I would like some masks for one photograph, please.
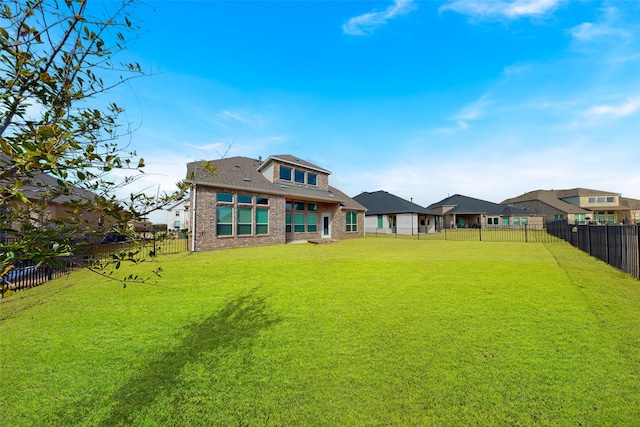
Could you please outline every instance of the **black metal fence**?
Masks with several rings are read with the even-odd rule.
[[[562,220],[547,223],[548,231],[590,255],[603,261],[610,265],[635,277],[640,279],[640,254],[639,225],[600,225],[594,224],[572,225]]]
[[[42,284],[48,281],[69,273],[75,269],[82,268],[88,260],[104,262],[122,253],[131,253],[133,259],[139,260],[152,255],[171,254],[180,253],[188,251],[188,239],[184,238],[162,240],[146,239],[100,245],[89,245],[83,253],[68,259],[62,259],[54,264],[41,264],[31,261],[23,261],[15,263],[4,276],[0,277],[0,293],[3,298],[7,291],[16,291],[31,288]]]
[[[503,242],[551,243],[556,242],[561,242],[560,238],[548,233],[546,229],[542,226],[538,226],[526,224],[521,226],[502,226],[478,228],[444,228],[439,231],[427,233],[418,233],[415,229],[395,227],[392,229],[366,229],[365,232],[368,237],[382,237],[402,239],[433,240],[468,241]]]

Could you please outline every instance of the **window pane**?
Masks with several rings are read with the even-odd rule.
[[[383,217],[382,215],[378,215],[377,218],[377,228],[383,228]]]
[[[217,236],[232,236],[233,207],[217,207]]]
[[[233,196],[232,194],[222,193],[218,193],[217,196],[217,201],[219,202],[232,203],[233,201]]]
[[[238,223],[251,223],[252,221],[252,209],[250,208],[238,208]]]
[[[519,224],[519,218],[513,218],[513,224],[514,226],[518,226]]]
[[[521,218],[521,223],[522,225],[526,225],[527,223],[527,218]]]
[[[174,224],[174,228],[179,228],[181,223],[179,222],[181,221],[175,221]]]
[[[304,211],[305,209],[305,203],[301,202],[295,202],[294,205],[294,210],[299,211]]]
[[[217,227],[217,235],[220,236],[231,236],[232,234],[232,225],[230,224],[218,224]]]
[[[288,201],[287,201],[285,205],[286,212],[287,211],[291,211],[292,209],[292,202]]]
[[[307,231],[311,233],[316,232],[317,232],[318,215],[315,213],[309,213],[307,217],[307,223],[308,223],[307,227]]]
[[[256,197],[256,204],[261,205],[268,205],[268,198],[258,197]]]
[[[237,231],[238,235],[250,235],[252,232],[252,209],[248,208],[238,208],[238,218]]]
[[[509,218],[503,218],[503,224],[504,226],[508,226],[509,224]]]
[[[219,224],[223,223],[227,224],[231,224],[233,220],[232,213],[233,215],[233,208],[231,207],[218,207],[217,210],[217,223]]]
[[[295,169],[295,182],[298,183],[304,183],[305,173],[304,171]]]
[[[290,232],[292,231],[292,227],[291,226],[292,220],[291,213],[287,212],[286,215],[286,232]]]
[[[297,232],[304,232],[305,230],[305,215],[303,214],[295,214],[294,217],[294,231]]]
[[[238,235],[251,235],[251,228],[252,228],[251,224],[238,224]]]
[[[292,169],[288,167],[280,166],[280,179],[282,180],[291,181]]]
[[[607,197],[607,203],[614,203],[614,197]]]
[[[260,224],[256,225],[256,233],[257,235],[261,235],[268,234],[268,225],[258,225]]]
[[[242,195],[238,195],[238,203],[241,204],[252,204],[253,202],[253,197],[251,196]]]
[[[307,183],[314,186],[317,185],[317,175],[313,173],[308,173],[307,176]]]
[[[605,198],[603,197],[599,197],[597,198],[598,202],[599,203],[604,203]]]
[[[317,204],[315,203],[308,203],[307,206],[307,210],[310,211],[317,211]]]
[[[268,222],[268,212],[270,212],[266,209],[257,209],[256,214],[256,223],[261,224],[267,224]]]

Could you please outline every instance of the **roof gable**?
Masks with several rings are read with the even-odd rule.
[[[258,168],[259,171],[267,167],[272,162],[276,161],[287,164],[293,166],[297,166],[313,170],[322,173],[329,175],[331,172],[316,165],[291,155],[285,154],[280,155],[273,155],[268,157]]]

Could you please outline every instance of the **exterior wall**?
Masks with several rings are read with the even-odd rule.
[[[396,232],[400,234],[436,233],[436,221],[435,217],[431,215],[415,214],[395,214],[397,223],[396,227],[389,227],[389,215],[382,215],[383,219],[383,228],[378,228],[378,215],[367,215],[365,218],[365,227],[368,232],[384,234],[392,234]]]
[[[357,211],[357,230],[348,232],[346,230],[346,216],[347,212],[355,212],[352,210],[336,207],[336,213],[332,218],[332,226],[331,239],[342,240],[354,238],[360,238],[364,237],[365,233],[364,223],[365,215],[363,211]]]
[[[195,247],[190,248],[194,251],[199,251],[216,249],[285,244],[285,199],[281,196],[268,195],[244,192],[224,191],[208,187],[198,186],[195,192],[195,211],[196,215],[194,232]],[[217,236],[216,230],[217,224],[217,205],[216,196],[218,192],[234,194],[234,204],[224,204],[228,206],[238,207],[237,200],[238,195],[249,195],[254,196],[254,219],[255,217],[255,197],[265,197],[269,199],[269,223],[268,234],[256,236],[254,227],[252,236],[236,236],[237,215],[234,215],[232,227],[234,231],[232,236]],[[191,209],[194,209],[193,203],[194,197],[191,197]]]

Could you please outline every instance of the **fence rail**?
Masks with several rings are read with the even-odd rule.
[[[365,229],[365,235],[372,237],[385,237],[406,239],[431,240],[470,241],[501,242],[554,243],[562,240],[556,236],[548,233],[546,229],[542,226],[534,226],[526,224],[522,226],[502,226],[478,228],[445,228],[439,231],[430,233],[417,233],[415,229],[395,227],[391,229]]]
[[[75,269],[83,267],[86,262],[90,260],[101,262],[107,261],[114,255],[124,252],[132,252],[134,259],[139,260],[149,256],[151,251],[155,254],[174,254],[188,251],[188,239],[184,238],[162,240],[146,239],[101,245],[90,245],[82,253],[69,259],[62,259],[56,264],[41,264],[31,261],[16,262],[4,276],[0,277],[0,293],[3,298],[7,290],[16,291],[31,288],[42,284],[48,281],[67,274]]]
[[[571,225],[561,220],[547,223],[548,232],[553,234],[592,256],[599,259],[620,270],[630,274],[640,280],[640,234],[638,225],[603,225],[593,224]]]

